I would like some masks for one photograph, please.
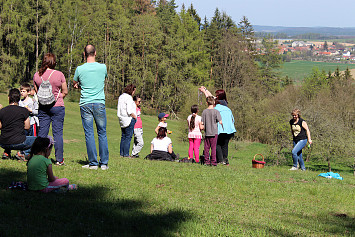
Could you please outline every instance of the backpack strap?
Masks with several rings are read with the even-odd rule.
[[[55,100],[56,101],[57,101],[61,92],[61,89],[60,89]]]
[[[50,75],[47,80],[49,80],[51,76],[54,72],[55,71],[57,70],[52,70],[51,74]],[[42,77],[43,76],[40,76],[43,83],[43,81],[44,81]]]

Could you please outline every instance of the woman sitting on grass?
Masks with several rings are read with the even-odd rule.
[[[37,137],[34,142],[31,149],[30,156],[27,165],[27,178],[28,186],[29,190],[38,191],[46,193],[56,190],[63,189],[64,191],[76,189],[78,188],[75,184],[69,185],[69,181],[67,178],[63,178],[59,179],[54,176],[52,168],[52,163],[50,159],[48,159],[51,153],[53,147],[54,141],[52,137],[45,138]]]
[[[160,127],[158,131],[157,137],[152,140],[151,145],[151,154],[147,155],[145,159],[156,160],[160,160],[173,161],[178,159],[178,156],[173,152],[171,139],[167,136],[167,129],[164,127]]]

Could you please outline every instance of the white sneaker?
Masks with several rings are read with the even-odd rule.
[[[110,168],[106,165],[101,165],[101,169],[104,170],[108,170]]]
[[[290,169],[288,170],[295,171],[293,170],[298,170],[298,168],[297,167],[293,167]]]
[[[85,165],[81,167],[83,168],[96,170],[98,169],[98,166],[95,166]]]

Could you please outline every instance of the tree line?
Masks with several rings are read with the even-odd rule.
[[[253,35],[253,28],[245,16],[238,25],[225,13],[217,9],[211,21],[202,20],[192,5],[177,12],[175,1],[161,0],[157,2],[148,0],[102,0],[84,1],[62,0],[58,1],[38,0],[3,0],[1,4],[0,23],[1,70],[0,79],[0,89],[4,90],[24,82],[30,81],[40,65],[43,55],[50,51],[57,56],[57,69],[62,71],[70,84],[75,68],[84,62],[82,54],[83,48],[88,43],[96,45],[98,61],[106,64],[108,69],[108,78],[106,82],[106,93],[116,98],[128,83],[136,84],[141,97],[150,103],[151,107],[178,111],[185,102],[184,97],[195,86],[204,85],[231,90],[236,87],[242,88],[263,79],[258,73],[259,68],[255,63],[255,55],[251,42]],[[262,84],[268,83],[265,79]]]

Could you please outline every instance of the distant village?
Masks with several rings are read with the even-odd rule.
[[[278,39],[278,53],[283,56],[286,61],[293,59],[324,61],[337,61],[347,63],[355,63],[355,45],[347,43],[332,42],[322,41],[324,42],[316,41],[296,41],[288,39],[286,40]],[[257,44],[261,44],[261,40]]]

